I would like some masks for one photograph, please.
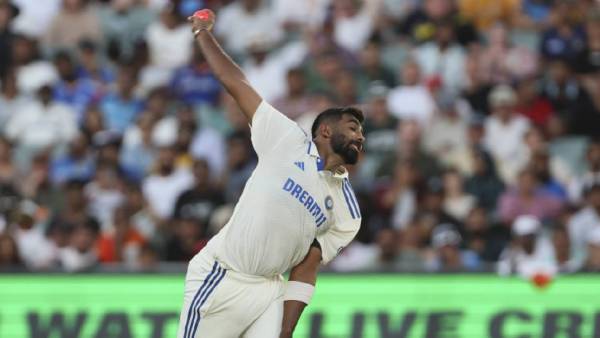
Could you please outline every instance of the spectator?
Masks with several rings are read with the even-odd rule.
[[[426,150],[437,158],[445,165],[450,166],[455,163],[464,162],[463,155],[467,150],[468,146],[468,120],[471,112],[466,101],[457,98],[450,94],[441,94],[438,101],[439,112],[424,132],[424,146]]]
[[[475,113],[481,116],[486,116],[490,114],[489,103],[488,101],[490,92],[492,88],[489,77],[486,77],[479,59],[481,53],[477,52],[470,52],[466,58],[465,63],[465,75],[464,86],[460,94],[469,104]]]
[[[569,182],[568,191],[569,198],[572,203],[581,204],[583,197],[583,188],[585,183],[596,179],[600,179],[600,138],[598,139],[594,139],[588,144],[585,157],[586,160],[584,164],[585,170],[581,175],[579,175]]]
[[[342,47],[352,52],[357,52],[363,47],[371,35],[376,25],[376,19],[381,13],[383,0],[379,0],[365,1],[361,3],[351,0],[333,0],[333,33],[336,43]]]
[[[529,169],[525,169],[520,173],[516,184],[501,195],[498,205],[498,213],[501,220],[507,224],[511,224],[518,217],[524,215],[531,215],[543,221],[548,220],[559,215],[562,207],[562,201],[550,192],[543,190],[537,177],[533,171]]]
[[[159,264],[160,254],[157,249],[150,244],[145,243],[141,246],[139,255],[137,260],[132,268],[136,271],[146,272],[155,271],[159,268]]]
[[[600,115],[589,93],[581,85],[573,73],[569,64],[563,60],[557,59],[548,63],[548,75],[542,83],[544,96],[548,98],[558,116],[567,126],[568,132],[579,135],[596,136],[600,135],[599,129],[593,127],[600,124]]]
[[[80,79],[86,79],[93,82],[99,88],[102,93],[107,90],[109,85],[115,80],[115,75],[112,68],[108,65],[104,63],[98,50],[98,45],[92,41],[88,40],[82,40],[78,45],[77,57],[80,64],[77,70],[77,77]]]
[[[444,211],[451,216],[462,222],[463,222],[472,209],[475,207],[476,203],[475,197],[465,192],[463,186],[463,179],[460,173],[455,169],[449,168],[444,174],[442,178],[443,179],[444,193]]]
[[[575,66],[578,73],[585,74],[590,74],[597,73],[600,69],[600,9],[597,7],[588,13],[585,23],[585,31],[587,40],[583,51],[576,57]]]
[[[388,189],[383,191],[379,205],[384,210],[390,210],[385,213],[391,213],[391,224],[394,229],[404,229],[410,225],[417,211],[417,190],[416,188],[418,175],[414,164],[408,161],[402,161],[397,164],[393,174],[391,183]]]
[[[556,179],[552,172],[550,158],[547,152],[543,151],[539,151],[541,152],[534,153],[530,161],[530,165],[532,169],[535,173],[540,183],[541,183],[542,189],[550,193],[560,200],[565,201],[567,197],[566,191],[562,185],[561,182]]]
[[[333,91],[334,99],[337,104],[341,106],[350,106],[355,105],[359,102],[358,91],[354,77],[350,71],[346,70],[343,70],[335,76],[333,84]]]
[[[401,34],[409,37],[418,44],[432,40],[436,32],[436,23],[441,20],[451,18],[454,23],[456,35],[460,43],[465,46],[477,42],[478,34],[472,22],[456,11],[455,0],[424,0],[421,6],[416,6],[415,8],[398,27]]]
[[[596,273],[600,272],[600,227],[596,227],[587,240],[588,245],[587,252],[588,250],[587,258],[584,265],[582,269],[585,272]]]
[[[382,62],[382,42],[375,38],[371,38],[366,44],[364,48],[362,48],[359,54],[360,70],[358,73],[358,80],[357,84],[361,93],[360,97],[368,96],[368,90],[375,82],[388,88],[392,88],[396,86],[396,81],[394,73]]]
[[[36,214],[39,210],[37,205],[31,201],[26,200],[21,202],[17,209],[16,224],[16,228],[14,231],[14,237],[18,247],[19,255],[27,267],[34,270],[48,269],[54,266],[57,255],[57,249],[52,241],[48,239],[41,226],[36,219]]]
[[[69,152],[56,158],[52,163],[50,169],[50,174],[52,182],[56,184],[61,184],[71,180],[87,181],[91,179],[95,171],[95,162],[90,148],[88,139],[84,135],[79,135],[69,144]]]
[[[62,195],[63,202],[59,209],[55,218],[53,221],[61,226],[66,226],[71,227],[75,225],[84,223],[88,217],[88,202],[86,198],[84,189],[85,185],[84,182],[73,180],[65,183],[63,186],[63,197]]]
[[[107,46],[109,56],[114,60],[126,60],[131,58],[134,54],[134,50],[144,38],[144,34],[148,26],[156,16],[151,9],[136,1],[132,0],[115,0],[110,2],[110,5],[100,7],[98,11],[98,15],[103,33],[105,45]]]
[[[426,83],[440,83],[442,90],[451,93],[457,93],[463,88],[464,84],[465,53],[462,46],[457,43],[455,39],[454,24],[451,18],[436,22],[434,40],[426,43],[417,48],[415,52],[415,59],[419,63]]]
[[[183,192],[177,199],[175,206],[173,219],[195,219],[203,224],[208,224],[211,216],[215,209],[224,203],[224,198],[218,188],[210,178],[210,170],[208,164],[205,160],[196,160],[193,167],[194,181],[194,186],[190,189]]]
[[[244,72],[249,82],[265,100],[271,101],[285,94],[286,88],[286,74],[289,66],[284,58],[274,53],[270,53],[274,46],[273,42],[263,37],[257,37],[248,42],[246,49],[248,56],[242,66]]]
[[[585,182],[584,187],[584,196],[586,202],[581,210],[574,214],[567,224],[567,228],[571,244],[571,256],[575,261],[576,266],[581,266],[586,259],[588,254],[586,244],[587,239],[590,239],[600,226],[600,180],[592,178]]]
[[[176,200],[179,195],[193,184],[193,178],[191,174],[188,170],[177,168],[175,166],[175,150],[171,147],[164,147],[159,150],[156,163],[155,172],[145,178],[142,184],[142,188],[144,196],[153,212],[162,219],[168,219],[173,213]]]
[[[467,250],[461,250],[460,247],[462,240],[461,235],[455,230],[453,225],[444,223],[437,226],[433,229],[432,236],[433,253],[425,263],[428,270],[437,272],[460,271],[472,271],[480,268],[480,262],[479,258],[474,252]]]
[[[174,73],[170,83],[170,89],[176,98],[189,105],[217,105],[222,90],[221,85],[212,73],[199,48],[195,46],[190,63],[177,69]]]
[[[175,222],[174,227],[173,235],[167,242],[165,257],[167,261],[185,262],[190,260],[200,250],[206,245],[207,241],[204,235],[205,231],[205,225],[193,219],[183,219]]]
[[[370,179],[375,176],[375,172],[381,165],[385,158],[394,153],[397,142],[396,137],[397,137],[398,119],[391,115],[387,108],[386,101],[387,93],[389,92],[388,88],[377,82],[370,87],[368,100],[365,112],[365,120],[363,124],[363,134],[365,137],[364,147],[366,151],[361,158],[359,174]]]
[[[17,245],[13,238],[6,234],[0,234],[0,270],[5,270],[17,267],[21,265],[21,260],[19,256]]]
[[[96,13],[93,8],[89,7],[86,0],[64,0],[61,11],[54,17],[45,35],[45,45],[51,49],[60,48],[74,48],[81,40],[86,39],[94,41],[100,41],[101,37],[100,32],[100,23]]]
[[[578,54],[583,51],[585,44],[585,31],[578,21],[575,6],[571,6],[566,2],[558,2],[554,7],[552,13],[553,18],[552,25],[542,32],[540,47],[540,52],[542,56],[548,60],[559,59],[573,62]]]
[[[143,83],[144,87],[149,88],[168,84],[174,70],[187,64],[192,56],[193,48],[193,36],[190,32],[190,28],[186,23],[185,18],[179,11],[175,2],[170,2],[161,12],[158,21],[152,22],[148,27],[145,34],[145,40],[147,44],[149,54],[150,68],[145,70],[151,74],[146,74],[148,82]]]
[[[376,244],[369,246],[362,245],[355,242],[345,249],[340,258],[336,258],[335,263],[332,263],[333,268],[337,271],[395,271],[399,268],[400,242],[400,232],[394,229],[384,228],[377,233]]]
[[[233,54],[242,54],[248,46],[248,42],[260,37],[276,43],[281,37],[282,33],[277,20],[271,8],[262,0],[242,0],[233,2],[221,9],[219,14],[221,19],[217,21],[215,28],[216,34],[223,38],[225,48]]]
[[[392,173],[395,164],[399,161],[408,160],[413,162],[417,168],[421,178],[425,178],[437,175],[441,172],[440,166],[437,160],[423,150],[421,139],[421,129],[418,123],[413,120],[403,120],[398,126],[396,142],[397,142],[395,153],[391,156],[387,156],[378,169],[376,173],[377,177],[388,176]]]
[[[422,79],[421,70],[419,64],[413,60],[409,60],[402,65],[401,85],[391,90],[388,96],[388,107],[391,113],[396,117],[403,120],[408,119],[417,120],[423,128],[428,125],[433,117],[435,109],[435,103],[430,93],[426,87],[421,84]]]
[[[51,87],[46,85],[41,87],[37,92],[37,99],[30,101],[27,105],[23,106],[19,114],[14,114],[7,123],[5,131],[7,137],[26,152],[37,151],[47,147],[64,145],[71,141],[76,137],[77,131],[77,126],[75,118],[75,112],[68,107],[52,100],[52,91]]]
[[[516,96],[514,90],[510,87],[505,85],[501,85],[494,88],[490,94],[489,101],[493,114],[485,121],[485,137],[484,144],[494,158],[496,165],[499,169],[499,173],[505,182],[509,183],[513,182],[519,169],[515,164],[513,160],[520,151],[522,142],[526,133],[529,128],[529,122],[523,117],[517,114],[515,110]]]
[[[100,102],[100,106],[103,116],[104,124],[108,130],[114,131],[119,133],[123,133],[127,127],[133,122],[142,109],[142,103],[140,99],[136,97],[134,92],[137,82],[137,73],[132,67],[124,64],[120,65],[116,85],[116,89],[109,92]]]
[[[159,216],[152,212],[138,184],[127,184],[124,190],[125,196],[125,201],[124,206],[130,213],[130,221],[135,230],[141,234],[147,240],[155,244],[161,244],[158,235],[162,235],[161,231],[162,221]]]
[[[322,26],[327,14],[328,8],[330,4],[330,0],[320,0],[309,2],[290,0],[274,0],[272,3],[274,14],[278,21],[278,25],[283,28],[286,32],[301,32],[305,29],[309,29],[315,30]]]
[[[81,125],[81,131],[88,139],[92,139],[95,134],[100,132],[105,131],[104,123],[102,113],[97,105],[93,105],[88,108],[86,113],[84,113],[84,119]]]
[[[16,111],[20,111],[28,102],[27,98],[18,91],[16,80],[16,75],[14,69],[8,69],[4,76],[0,78],[0,135],[4,135],[6,131],[6,125]]]
[[[7,72],[11,65],[12,49],[14,34],[11,24],[14,18],[18,16],[20,12],[19,8],[15,4],[8,0],[2,0],[0,3],[0,78],[4,78],[6,76]]]
[[[77,72],[77,67],[71,55],[66,52],[59,52],[55,57],[54,61],[60,77],[60,81],[55,84],[53,90],[53,97],[56,102],[64,103],[69,106],[75,111],[77,122],[81,124],[84,118],[84,114],[87,110],[89,105],[100,97],[100,88],[91,80],[84,78],[79,78]]]
[[[89,202],[89,215],[95,218],[99,223],[104,232],[111,230],[111,222],[113,219],[113,214],[117,208],[123,204],[124,197],[121,191],[121,186],[118,175],[114,167],[105,164],[97,168],[94,179],[84,187],[84,191],[86,198]]]
[[[306,77],[302,68],[296,67],[287,71],[286,78],[286,84],[287,92],[273,102],[273,106],[279,109],[292,120],[296,120],[302,115],[313,110],[315,105],[315,97],[307,92]]]
[[[487,36],[488,44],[480,56],[481,69],[484,75],[491,83],[498,84],[508,84],[515,80],[519,80],[534,75],[538,69],[538,58],[532,51],[525,47],[513,45],[510,40],[510,33],[509,28],[502,24],[498,23],[489,29]]]
[[[51,85],[57,80],[58,76],[54,67],[51,62],[41,59],[41,54],[38,47],[38,41],[30,37],[23,35],[16,35],[13,39],[12,58],[12,64],[16,72],[17,86],[19,91],[26,95],[34,95],[39,88],[45,85]]]
[[[127,129],[119,157],[119,162],[126,172],[130,173],[133,180],[137,182],[141,181],[146,175],[150,173],[152,165],[155,161],[156,151],[152,141],[152,134],[155,124],[155,118],[148,114],[142,114],[135,125]]]
[[[100,229],[99,225],[95,220],[88,218],[84,222],[76,224],[72,231],[69,238],[68,245],[60,250],[58,255],[60,264],[65,271],[70,272],[86,271],[92,268],[98,263],[98,259],[96,245]]]
[[[580,267],[577,263],[571,256],[571,245],[569,236],[568,231],[565,226],[560,225],[552,229],[552,242],[555,254],[556,261],[559,273],[572,273],[576,271]]]
[[[25,198],[30,199],[39,205],[45,207],[50,208],[53,217],[60,207],[62,198],[62,189],[53,185],[50,176],[50,155],[47,153],[41,153],[36,155],[33,159],[31,166],[26,174],[20,175],[19,186],[21,195]]]
[[[478,206],[470,211],[464,222],[465,228],[464,247],[478,255],[483,262],[496,262],[504,249],[510,240],[510,230],[506,227],[502,225],[490,222],[488,211],[482,207]]]
[[[422,235],[424,240],[429,244],[429,236],[434,228],[438,225],[446,223],[453,225],[454,229],[462,233],[464,232],[463,224],[444,210],[444,199],[443,182],[439,177],[433,176],[428,179],[420,200],[416,217],[418,224],[421,229]]]
[[[26,0],[12,0],[20,10],[20,15],[15,18],[14,27],[20,32],[33,38],[38,39],[44,35],[48,30],[55,18],[61,10],[62,1],[58,0],[50,0],[42,2],[33,2]]]
[[[516,87],[517,101],[516,110],[522,115],[528,118],[532,124],[534,124],[539,127],[545,127],[554,113],[554,110],[550,101],[539,93],[539,83],[534,76],[524,78],[518,82]]]
[[[227,166],[224,175],[224,180],[227,182],[224,187],[225,200],[230,203],[237,201],[241,195],[245,185],[257,163],[256,157],[251,147],[251,145],[245,133],[236,132],[230,135],[227,141]]]
[[[123,207],[118,207],[114,212],[112,216],[112,226],[110,230],[106,231],[99,237],[97,245],[98,255],[99,262],[108,263],[122,262],[128,266],[135,266],[139,258],[141,249],[145,242],[144,237],[130,224],[130,211]]]
[[[524,277],[532,277],[536,274],[546,274],[553,275],[556,271],[556,266],[555,255],[551,241],[542,230],[540,221],[535,216],[524,215],[517,218],[512,225],[513,240],[509,247],[505,249],[501,256],[497,266],[498,274],[505,275],[517,274]]]

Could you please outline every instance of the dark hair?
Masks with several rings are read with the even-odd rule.
[[[336,108],[331,108],[327,109],[319,114],[314,121],[311,128],[312,139],[316,138],[317,131],[321,124],[327,121],[339,121],[343,115],[347,114],[351,115],[357,119],[361,124],[364,120],[364,116],[363,113],[360,109],[352,107],[338,107]]]

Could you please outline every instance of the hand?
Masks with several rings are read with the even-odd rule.
[[[211,31],[214,25],[216,18],[215,14],[209,9],[204,9],[195,12],[192,16],[188,17],[188,21],[192,23],[192,31],[196,37],[202,30]]]

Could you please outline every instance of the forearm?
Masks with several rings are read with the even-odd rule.
[[[196,36],[196,40],[201,49],[204,56],[215,76],[232,95],[231,91],[235,89],[235,84],[247,79],[239,67],[223,50],[214,37],[212,33],[207,30],[201,30]]]
[[[291,282],[296,282],[308,284],[313,286],[316,285],[317,274],[321,259],[321,254],[320,249],[312,246],[305,259],[291,270],[288,284]],[[303,311],[307,304],[301,301],[288,299],[284,301],[284,312],[282,322],[282,329],[280,337],[285,338],[292,337],[292,334]]]

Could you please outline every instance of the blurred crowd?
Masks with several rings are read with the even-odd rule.
[[[600,272],[600,3],[592,0],[13,0],[0,0],[0,269],[83,271],[115,264],[134,270],[151,270],[160,262],[186,262],[226,223],[257,160],[250,143],[248,125],[235,102],[223,90],[194,43],[186,17],[206,6],[218,13],[214,33],[264,98],[308,131],[317,113],[331,106],[358,106],[365,112],[365,150],[356,166],[349,168],[363,217],[358,236],[328,268],[335,271],[496,271],[501,274]]]

